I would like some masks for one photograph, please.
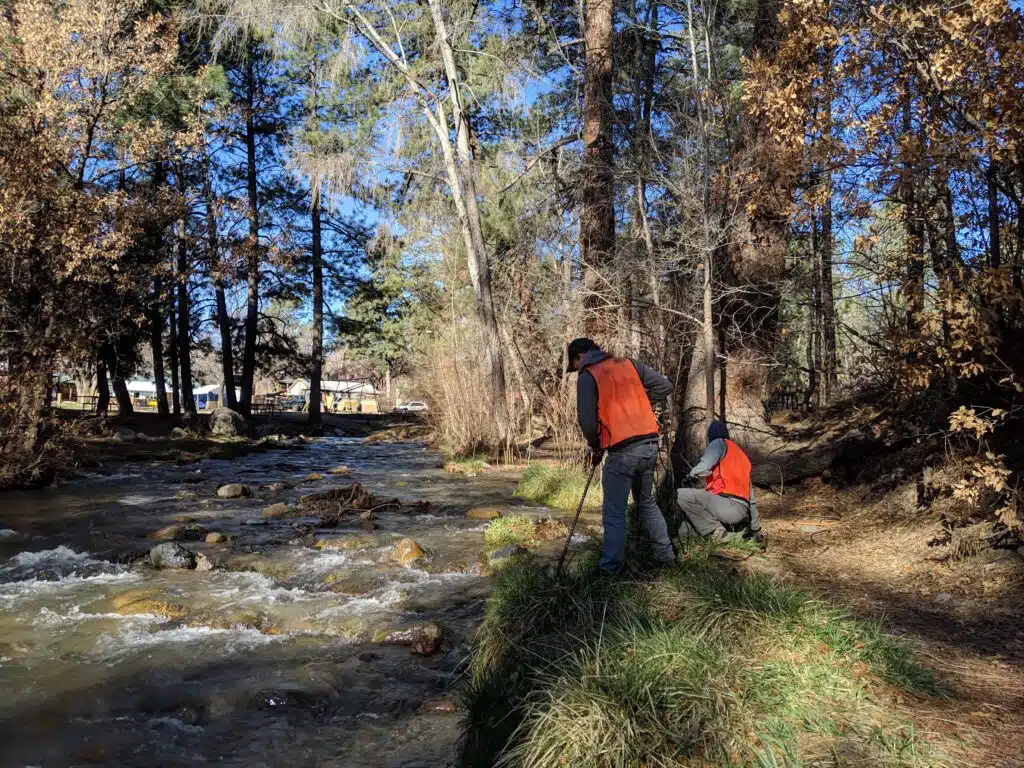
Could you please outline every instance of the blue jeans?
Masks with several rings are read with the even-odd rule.
[[[607,451],[602,476],[604,499],[603,506],[604,546],[599,568],[616,573],[625,561],[626,537],[626,519],[628,499],[631,492],[638,509],[641,525],[647,530],[655,559],[663,563],[674,563],[674,555],[665,520],[653,497],[654,470],[659,446],[654,438]]]

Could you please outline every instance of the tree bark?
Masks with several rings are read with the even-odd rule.
[[[124,372],[120,363],[118,352],[112,344],[108,343],[103,346],[107,369],[112,373],[112,385],[118,404],[120,415],[133,415],[134,409],[129,390],[128,390]]]
[[[235,387],[231,320],[227,310],[225,284],[219,253],[219,237],[217,221],[216,200],[212,186],[209,157],[204,151],[204,190],[208,246],[210,253],[210,269],[214,280],[216,315],[220,338],[221,361],[224,404],[231,410],[237,411],[239,407]]]
[[[246,96],[245,131],[247,192],[248,203],[247,282],[247,307],[242,369],[240,411],[245,416],[251,416],[252,407],[258,327],[260,254],[259,249],[259,219],[256,156],[255,109],[256,84],[254,67],[255,51],[251,42],[247,52],[245,74]]]
[[[322,432],[321,397],[321,383],[323,368],[323,308],[324,304],[322,250],[320,189],[318,180],[313,180],[311,195],[312,253],[313,325],[308,422],[316,433]],[[314,54],[314,64],[311,68],[310,116],[313,129],[316,130],[318,121],[317,104],[317,73]]]
[[[162,309],[164,291],[162,278],[158,273],[154,278],[153,296],[151,301],[149,313],[150,329],[150,338],[158,414],[161,419],[169,418],[170,414],[166,390],[166,379],[164,367],[163,352],[164,315]],[[162,252],[162,236],[158,242],[158,247]]]
[[[456,134],[456,153],[453,153],[447,132],[442,103],[437,105],[438,114],[431,116],[445,158],[445,162],[467,253],[467,263],[476,298],[476,313],[484,333],[486,363],[489,373],[493,412],[496,429],[502,440],[509,441],[511,434],[508,411],[507,388],[500,332],[493,302],[489,260],[483,233],[477,198],[475,160],[470,145],[471,123],[462,101],[459,77],[444,21],[441,0],[430,0],[430,7],[450,91]]]
[[[186,214],[184,209],[176,224],[176,249],[177,253],[176,276],[178,300],[177,314],[178,328],[177,336],[182,408],[187,421],[194,423],[197,418],[196,405],[193,392],[190,352],[190,314],[188,290],[189,271],[188,266],[186,222],[184,217]],[[184,182],[179,174],[179,182],[182,186],[182,204],[185,205]]]
[[[175,292],[172,288],[169,293],[170,308],[169,337],[169,361],[171,369],[172,389],[172,413],[175,418],[181,417],[181,407],[179,377],[179,365],[176,302]]]
[[[109,413],[110,391],[106,363],[102,358],[98,360],[96,366],[97,374],[97,402],[96,406],[97,414],[105,416]]]
[[[609,332],[607,310],[602,308],[611,303],[603,296],[608,288],[601,283],[610,277],[605,273],[613,261],[615,249],[613,107],[613,0],[587,0],[584,32],[585,52],[583,114],[583,140],[584,144],[582,206],[580,212],[580,253],[584,271],[585,301],[585,329],[591,336],[604,337]]]
[[[819,171],[821,181],[824,185],[824,200],[822,204],[818,267],[820,273],[818,279],[820,315],[820,334],[822,386],[822,401],[827,404],[836,398],[838,372],[836,326],[836,312],[833,279],[833,259],[834,245],[832,199],[833,191],[830,150]],[[822,132],[826,150],[831,148],[832,122],[831,111],[833,95],[833,55],[830,50],[824,57],[823,68],[823,93],[822,106],[824,121]]]

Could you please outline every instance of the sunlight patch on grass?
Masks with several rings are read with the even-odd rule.
[[[602,578],[586,562],[558,579],[531,565],[509,568],[497,578],[484,622],[478,633],[464,699],[469,723],[462,759],[463,766],[680,766],[778,766],[868,764],[920,768],[949,764],[904,715],[885,704],[891,686],[923,697],[940,693],[932,677],[897,640],[796,589],[759,576],[744,576],[713,557],[714,547],[690,551],[682,563],[643,582]]]
[[[559,465],[538,462],[528,465],[524,471],[516,491],[516,496],[535,503],[552,508],[575,511],[586,485],[588,470],[572,465]],[[600,471],[597,471],[589,489],[584,507],[588,511],[600,511],[603,497],[600,481]]]

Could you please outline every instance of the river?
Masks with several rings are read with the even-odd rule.
[[[452,708],[454,689],[487,595],[488,581],[478,568],[486,523],[466,517],[472,507],[514,504],[515,473],[489,471],[473,477],[442,471],[439,455],[416,444],[370,444],[348,438],[324,438],[295,448],[177,466],[165,463],[117,466],[116,473],[82,476],[47,490],[0,495],[0,725],[3,766],[141,765],[334,766],[452,766],[462,718]],[[371,533],[357,521],[327,530],[315,530],[316,518],[264,519],[263,509],[273,503],[295,503],[300,496],[357,482],[381,496],[430,502],[429,509],[378,512]],[[218,566],[213,570],[157,570],[138,560],[153,544],[154,531],[173,524],[201,525],[200,540],[181,543]],[[435,652],[424,654],[382,641],[383,635],[428,621],[444,628],[444,641]],[[400,566],[390,558],[396,541],[411,536],[431,556],[427,563]],[[225,483],[245,483],[253,496],[224,501],[215,492]],[[306,479],[345,464],[352,475]],[[205,532],[222,532],[228,544],[206,544]]]

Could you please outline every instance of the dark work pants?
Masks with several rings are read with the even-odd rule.
[[[608,451],[604,465],[602,477],[604,496],[603,508],[604,546],[599,568],[616,573],[624,562],[626,545],[626,519],[628,500],[631,492],[638,509],[641,526],[645,528],[651,541],[655,559],[664,563],[674,562],[674,555],[665,520],[653,497],[654,472],[658,450],[657,440],[653,438]]]

